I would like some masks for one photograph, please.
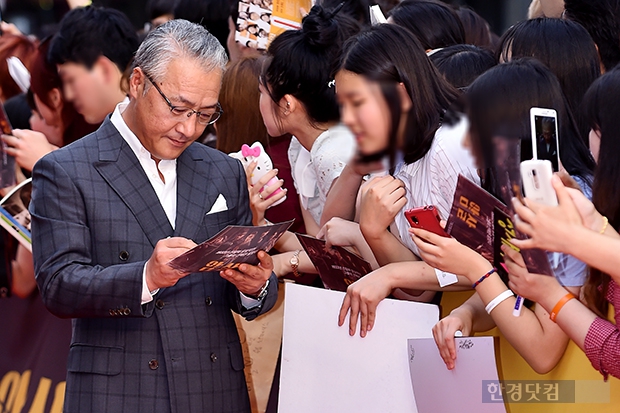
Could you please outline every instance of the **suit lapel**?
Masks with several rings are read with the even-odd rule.
[[[192,239],[197,242],[202,241],[194,239],[203,222],[206,213],[215,202],[220,192],[214,178],[211,173],[212,163],[204,151],[195,150],[196,143],[188,147],[177,160],[177,209],[175,235]]]
[[[107,117],[101,128],[108,135],[99,140],[100,160],[94,165],[103,178],[118,195],[133,214],[153,246],[160,240],[173,234],[173,230],[154,190],[138,160],[131,149]]]

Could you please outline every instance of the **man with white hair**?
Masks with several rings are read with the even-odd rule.
[[[227,56],[218,41],[201,26],[175,19],[150,32],[136,54],[129,82],[129,101],[121,102],[96,132],[44,157],[33,170],[32,225],[36,277],[44,303],[55,315],[74,318],[72,343],[69,355],[65,412],[250,412],[250,408],[243,370],[244,366],[240,343],[231,309],[250,319],[272,308],[278,291],[271,258],[264,252],[259,252],[259,266],[241,265],[240,271],[226,270],[219,273],[181,273],[166,265],[171,259],[217,233],[228,224],[251,225],[246,178],[240,162],[195,142],[207,124],[215,122],[222,112],[217,100]]]

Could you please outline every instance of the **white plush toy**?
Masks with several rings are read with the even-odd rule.
[[[228,154],[234,158],[240,160],[245,169],[252,162],[256,160],[257,164],[251,176],[251,181],[252,185],[256,184],[260,178],[274,168],[271,160],[260,142],[255,142],[250,146],[243,144],[240,151]],[[269,181],[260,191],[261,193],[264,188],[277,182],[278,180],[277,176]],[[266,198],[267,199],[283,191],[279,188]],[[270,206],[278,205],[285,201],[286,197],[285,195],[284,197]]]

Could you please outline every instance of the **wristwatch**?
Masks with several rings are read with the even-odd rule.
[[[300,273],[298,272],[299,262],[299,255],[301,252],[301,250],[296,250],[293,254],[290,260],[290,266],[291,264],[292,271],[295,277],[299,277]]]
[[[260,301],[265,298],[266,294],[267,296],[269,283],[269,278],[256,296],[245,295],[249,298],[256,299],[254,300]]]

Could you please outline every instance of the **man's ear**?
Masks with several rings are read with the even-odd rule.
[[[107,85],[118,84],[120,85],[120,78],[122,77],[122,73],[119,69],[118,66],[106,57],[102,55],[96,60],[93,69],[98,69],[101,75],[103,80]]]
[[[135,67],[132,72],[129,79],[129,89],[128,94],[132,100],[137,98],[137,97],[143,95],[144,91],[146,79],[144,72],[139,67]]]
[[[411,110],[412,106],[412,101],[406,89],[405,85],[402,82],[397,85],[397,92],[398,92],[401,104],[401,109],[402,113],[408,112]]]

